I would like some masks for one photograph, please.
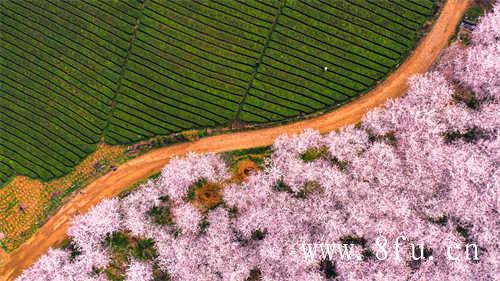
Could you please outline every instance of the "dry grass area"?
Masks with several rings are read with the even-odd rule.
[[[22,176],[15,177],[10,183],[0,189],[0,232],[4,232],[5,238],[0,241],[0,244],[5,251],[11,251],[17,247],[22,243],[42,224],[47,220],[51,213],[55,211],[63,202],[67,195],[77,190],[89,182],[105,173],[120,162],[125,158],[125,147],[119,146],[100,145],[97,150],[78,165],[72,172],[61,178],[45,183]]]
[[[236,179],[240,182],[244,181],[247,177],[253,173],[257,172],[260,168],[255,162],[249,159],[245,159],[238,162],[236,168],[236,176],[235,174]]]
[[[216,207],[222,203],[222,191],[224,187],[224,184],[221,184],[208,182],[205,183],[194,191],[194,197],[192,203],[195,206],[203,212],[205,212]]]
[[[193,193],[192,204],[196,207],[203,213],[216,207],[223,203],[222,192],[227,185],[234,183],[240,183],[246,180],[247,177],[252,173],[261,169],[260,166],[250,159],[246,159],[238,160],[239,157],[234,157],[235,162],[232,171],[232,177],[221,183],[205,182],[194,188]],[[250,157],[249,155],[245,155],[245,158]]]

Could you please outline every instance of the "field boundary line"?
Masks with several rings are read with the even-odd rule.
[[[136,40],[137,31],[139,30],[142,17],[143,17],[145,5],[146,0],[140,1],[139,14],[136,19],[129,42],[127,52],[125,56],[124,61],[120,69],[119,77],[117,83],[115,93],[111,99],[111,106],[105,126],[102,131],[101,136],[101,141],[105,142],[105,136],[109,126],[110,122],[113,117],[115,108],[117,103],[117,99],[122,85],[122,81],[127,70],[128,61],[132,51],[132,49]]]
[[[273,34],[279,18],[282,15],[284,6],[286,5],[286,0],[283,0],[280,4],[272,24],[270,28],[269,32],[258,59],[257,60],[250,79],[246,89],[240,102],[234,118],[232,122],[240,122],[240,114],[245,103],[250,90],[252,89],[256,74],[257,74],[260,66],[265,55],[265,51],[267,50],[269,43]]]

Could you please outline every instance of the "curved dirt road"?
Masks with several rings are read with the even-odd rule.
[[[313,128],[325,133],[359,121],[366,112],[375,107],[380,106],[388,99],[403,95],[407,87],[407,80],[411,75],[427,71],[432,64],[438,57],[442,49],[446,47],[449,39],[454,33],[456,27],[468,5],[469,0],[447,0],[441,14],[431,30],[405,62],[383,82],[370,92],[358,99],[334,111],[312,119],[272,128],[208,137],[194,142],[174,145],[156,150],[136,158],[118,167],[116,171],[107,174],[86,187],[81,192],[72,198],[44,225],[27,241],[14,252],[0,256],[0,281],[12,280],[24,269],[28,267],[51,247],[64,240],[71,218],[78,213],[83,213],[87,211],[101,200],[117,195],[120,191],[158,171],[166,164],[172,155],[181,155],[190,151],[203,152],[217,152],[248,148],[272,144],[276,137],[285,133],[298,133],[307,128]]]

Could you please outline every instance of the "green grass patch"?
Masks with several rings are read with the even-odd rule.
[[[317,147],[311,148],[300,154],[300,157],[303,161],[307,163],[324,158],[328,156],[328,149],[325,145],[321,147]]]

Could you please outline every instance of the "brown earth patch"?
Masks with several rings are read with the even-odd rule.
[[[246,160],[242,160],[237,163],[236,171],[236,175],[235,176],[237,181],[241,182],[245,181],[247,177],[251,174],[256,172],[260,169],[258,165],[253,161],[249,159],[244,159]]]
[[[224,188],[224,184],[207,182],[200,187],[195,189],[194,194],[194,198],[192,203],[203,212],[205,212],[216,207],[222,203],[222,189]]]

